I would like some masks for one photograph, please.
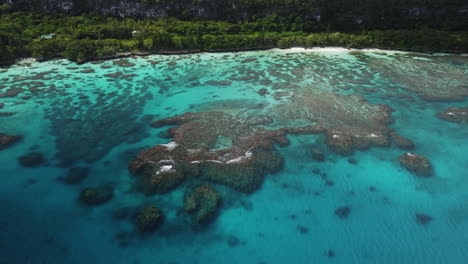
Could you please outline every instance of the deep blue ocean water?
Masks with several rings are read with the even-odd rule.
[[[0,112],[15,112],[12,116],[0,117],[0,133],[22,136],[22,140],[0,152],[0,263],[128,263],[132,264],[233,263],[271,264],[282,263],[468,263],[468,123],[455,124],[439,119],[436,115],[449,107],[468,107],[463,95],[468,85],[468,56],[440,54],[432,55],[374,50],[358,51],[335,49],[293,50],[138,57],[79,65],[65,60],[42,62],[24,61],[0,71],[0,103],[6,104]],[[202,231],[193,230],[180,212],[185,189],[184,185],[166,194],[146,196],[133,190],[134,180],[126,167],[142,150],[172,141],[161,133],[167,128],[150,128],[150,121],[191,112],[219,111],[231,114],[250,114],[257,104],[264,105],[273,118],[283,115],[279,104],[288,104],[294,95],[309,95],[309,91],[347,96],[360,95],[370,104],[384,104],[393,108],[394,121],[388,127],[416,143],[413,152],[428,158],[434,166],[434,176],[427,178],[415,176],[399,165],[398,157],[406,152],[393,145],[383,148],[374,147],[345,157],[332,152],[326,147],[324,135],[288,135],[290,146],[277,148],[285,163],[280,172],[267,175],[261,187],[252,194],[246,194],[215,184],[224,197],[219,216]],[[154,233],[143,235],[136,231],[131,219],[116,218],[116,212],[146,204],[158,205],[166,215],[163,225]],[[109,183],[115,187],[113,199],[99,206],[84,206],[77,201],[81,188]],[[87,165],[90,175],[78,185],[68,185],[56,179],[67,174],[68,168]],[[31,151],[42,152],[47,161],[39,167],[23,168],[16,159]],[[327,156],[323,163],[311,158],[311,148],[320,148]],[[343,205],[352,208],[347,218],[339,218],[334,211]],[[424,225],[417,222],[416,214],[426,214],[433,219]],[[313,170],[323,172],[333,184],[328,184]],[[18,95],[4,96],[9,89],[19,89]],[[278,125],[295,124],[296,120],[283,119]],[[257,93],[263,87],[269,92],[262,96]],[[454,96],[457,102],[446,102]]]

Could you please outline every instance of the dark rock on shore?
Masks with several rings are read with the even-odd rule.
[[[163,221],[163,216],[162,211],[158,208],[154,206],[147,206],[142,208],[137,212],[137,213],[134,218],[134,222],[140,232],[145,233],[153,232],[154,231],[160,226]]]
[[[43,165],[46,161],[42,153],[38,152],[31,152],[29,153],[19,157],[18,160],[20,164],[24,167],[30,168],[37,167]]]
[[[206,225],[213,221],[217,214],[221,203],[221,196],[219,192],[214,188],[211,185],[205,184],[195,188],[187,193],[184,198],[184,207],[185,211],[191,215],[192,225],[196,228],[198,228]]]
[[[109,184],[105,184],[96,187],[86,188],[81,191],[79,197],[80,202],[86,205],[92,206],[93,205],[99,205],[104,203],[112,199],[113,198],[114,188]]]
[[[429,177],[433,175],[433,170],[431,162],[426,158],[422,156],[416,154],[410,153],[405,153],[399,157],[399,161],[402,166],[410,172],[417,176],[424,177]]]
[[[440,119],[451,122],[458,123],[468,123],[468,107],[451,107],[446,110],[446,111],[438,113],[437,115]]]
[[[9,135],[2,133],[0,133],[0,150],[2,150],[6,148],[11,146],[16,143],[21,139],[21,136],[15,136]]]

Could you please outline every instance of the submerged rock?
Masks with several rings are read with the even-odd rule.
[[[222,81],[210,80],[205,83],[209,85],[220,86],[225,86],[230,85],[233,83],[230,81]]]
[[[6,149],[6,148],[11,146],[16,143],[20,140],[21,140],[21,136],[15,136],[9,135],[2,133],[0,133],[0,150]]]
[[[192,225],[196,228],[198,228],[208,224],[214,219],[218,212],[221,202],[221,196],[219,192],[214,188],[210,185],[206,184],[197,187],[186,194],[184,198],[184,207],[185,211],[191,215]]]
[[[416,220],[417,224],[421,225],[425,225],[429,224],[432,220],[432,217],[426,214],[421,213],[417,213],[416,216]]]
[[[413,142],[409,139],[398,134],[394,132],[391,132],[390,135],[393,140],[400,149],[408,150],[412,150],[415,147]]]
[[[104,77],[112,78],[116,78],[120,77],[123,73],[121,72],[118,72],[114,73],[104,74]]]
[[[19,94],[26,90],[22,88],[9,88],[9,89],[4,92],[5,93],[0,93],[0,98],[15,97]]]
[[[18,160],[21,165],[28,168],[37,167],[43,165],[46,161],[42,153],[38,152],[31,152],[29,153],[19,157]]]
[[[399,157],[399,161],[402,166],[410,172],[417,176],[425,177],[429,177],[433,175],[433,170],[431,162],[426,158],[422,156],[416,154],[410,153],[405,153]]]
[[[241,63],[247,63],[252,62],[258,60],[255,58],[248,58],[243,60],[242,59]]]
[[[96,71],[93,69],[83,69],[85,70],[81,70],[80,73],[93,73]]]
[[[311,152],[312,156],[312,159],[316,161],[321,162],[325,161],[325,154],[320,149],[314,148],[314,150],[313,148]]]
[[[446,111],[438,113],[437,115],[440,119],[451,122],[456,123],[468,123],[468,107],[451,107],[446,110]]]
[[[86,188],[82,190],[81,191],[79,197],[79,201],[84,204],[89,206],[102,204],[112,199],[113,197],[114,189],[112,185],[108,184],[104,184],[96,187]]]
[[[113,65],[116,65],[122,67],[131,67],[135,66],[135,64],[130,62],[128,59],[120,59],[112,61]]]
[[[239,238],[235,236],[232,235],[228,237],[227,243],[229,247],[235,247],[241,244],[241,242]]]
[[[8,117],[12,116],[16,114],[16,112],[0,112],[0,117]]]
[[[265,88],[260,89],[257,93],[260,95],[262,95],[262,96],[267,94],[268,92],[269,91]]]
[[[88,177],[89,173],[89,168],[87,167],[73,167],[75,168],[70,168],[67,175],[62,177],[60,177],[57,179],[67,184],[75,184],[79,183]]]
[[[148,206],[141,208],[136,214],[134,218],[134,222],[140,232],[147,233],[155,231],[161,224],[163,221],[163,216],[162,212],[158,207],[152,206]]]
[[[335,215],[336,215],[341,219],[346,219],[348,218],[350,213],[351,213],[351,206],[347,205],[346,206],[342,206],[337,208],[335,211]]]
[[[301,225],[299,225],[295,228],[302,234],[306,234],[309,233],[309,228],[305,226]]]

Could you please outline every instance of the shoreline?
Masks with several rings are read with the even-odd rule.
[[[241,52],[275,50],[280,51],[306,52],[323,51],[357,51],[380,52],[411,52],[432,55],[455,55],[468,56],[468,53],[459,52],[451,50],[452,51],[423,51],[415,49],[408,49],[376,48],[372,47],[362,48],[354,48],[342,47],[329,46],[325,47],[311,47],[313,48],[297,47],[282,48],[276,47],[252,48],[217,49],[211,50],[187,50],[165,51],[147,52],[143,51],[119,53],[111,55],[93,57],[74,62],[79,65],[80,65],[96,61],[103,61],[123,58],[136,57],[145,57],[153,55],[184,55],[206,53],[216,53]],[[7,69],[13,65],[25,63],[43,62],[60,59],[70,60],[60,55],[44,59],[38,59],[31,57],[26,57],[15,59],[15,61],[11,63],[0,63],[0,68]]]

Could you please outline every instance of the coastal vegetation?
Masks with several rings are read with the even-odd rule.
[[[176,18],[117,18],[93,13],[74,16],[62,13],[13,12],[4,4],[0,9],[0,43],[0,64],[9,64],[22,57],[32,57],[42,60],[58,57],[62,57],[78,62],[100,57],[108,57],[119,53],[138,52],[175,52],[186,51],[190,52],[274,48],[336,46],[354,48],[375,48],[422,51],[427,52],[445,51],[450,52],[468,52],[468,31],[459,27],[449,28],[434,28],[427,25],[416,28],[390,28],[374,29],[363,26],[359,29],[336,31],[330,25],[297,19],[292,20],[276,15],[271,15],[253,20],[233,22],[214,20],[180,20]]]

